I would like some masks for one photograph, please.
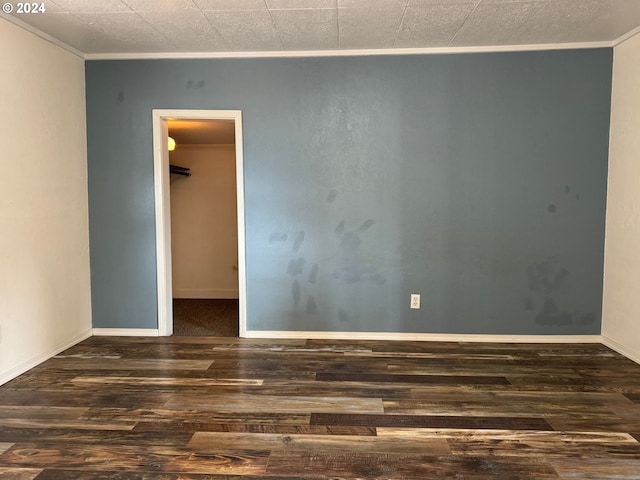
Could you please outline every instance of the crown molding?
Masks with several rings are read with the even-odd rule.
[[[613,48],[613,42],[586,42],[582,43],[548,44],[482,46],[476,47],[450,47],[416,48],[365,49],[347,50],[282,51],[250,52],[174,52],[152,53],[124,53],[102,54],[85,54],[85,60],[137,60],[160,59],[212,59],[235,58],[239,59],[248,58],[278,58],[372,56],[397,55],[430,55],[453,54],[487,53],[563,50],[606,48]]]
[[[34,27],[14,16],[0,13],[0,17],[9,22],[27,31],[52,44],[82,59],[85,59],[85,54],[77,49]]]
[[[623,35],[617,39],[612,42],[614,47],[619,45],[624,42],[630,39],[640,33],[640,26],[637,27],[624,35]]]

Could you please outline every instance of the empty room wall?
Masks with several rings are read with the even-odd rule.
[[[235,145],[179,145],[170,155],[170,162],[191,169],[191,177],[171,175],[171,238],[173,286],[173,298],[238,298],[237,247],[238,243],[235,168]]]
[[[640,324],[638,320],[640,309],[640,192],[639,184],[640,176],[640,134],[640,65],[638,61],[640,54],[640,36],[636,35],[614,49],[611,126],[611,138],[606,231],[606,244],[602,333],[608,344],[640,362]]]
[[[88,335],[91,331],[89,265],[84,69],[83,60],[5,21],[0,18],[0,60],[2,67],[0,78],[0,147],[0,372],[0,384],[21,373],[61,349]]]
[[[247,328],[251,331],[297,331],[522,334],[599,334],[601,325],[605,210],[611,82],[612,49],[440,55],[257,59],[94,61],[86,62],[93,305],[94,327],[157,328],[157,312],[151,111],[155,108],[243,110],[247,284]],[[409,294],[422,294],[422,309],[409,309]]]

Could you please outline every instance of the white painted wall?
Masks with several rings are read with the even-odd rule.
[[[61,350],[88,336],[91,331],[86,150],[84,61],[4,20],[0,19],[0,152],[0,385]]]
[[[606,344],[640,363],[640,60],[640,34],[614,48],[613,84],[606,233],[603,314],[602,333]]]
[[[170,163],[191,168],[192,177],[171,176],[171,205],[172,277],[174,298],[238,298],[237,223],[235,152],[235,145],[179,145],[170,155]]]

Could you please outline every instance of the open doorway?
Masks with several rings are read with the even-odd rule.
[[[170,119],[168,123],[169,147],[173,313],[173,336],[213,336],[238,337],[238,259],[235,139],[235,123],[233,119],[215,120]]]
[[[245,304],[244,205],[241,113],[236,111],[153,110],[154,143],[154,171],[156,214],[158,297],[158,326],[160,335],[192,335],[243,336],[246,329]],[[175,149],[169,153],[169,137],[176,143]]]

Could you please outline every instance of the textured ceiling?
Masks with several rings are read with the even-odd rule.
[[[11,15],[85,54],[111,54],[225,52],[304,51],[531,45],[569,43],[614,42],[640,26],[640,0],[43,0],[47,13]]]

